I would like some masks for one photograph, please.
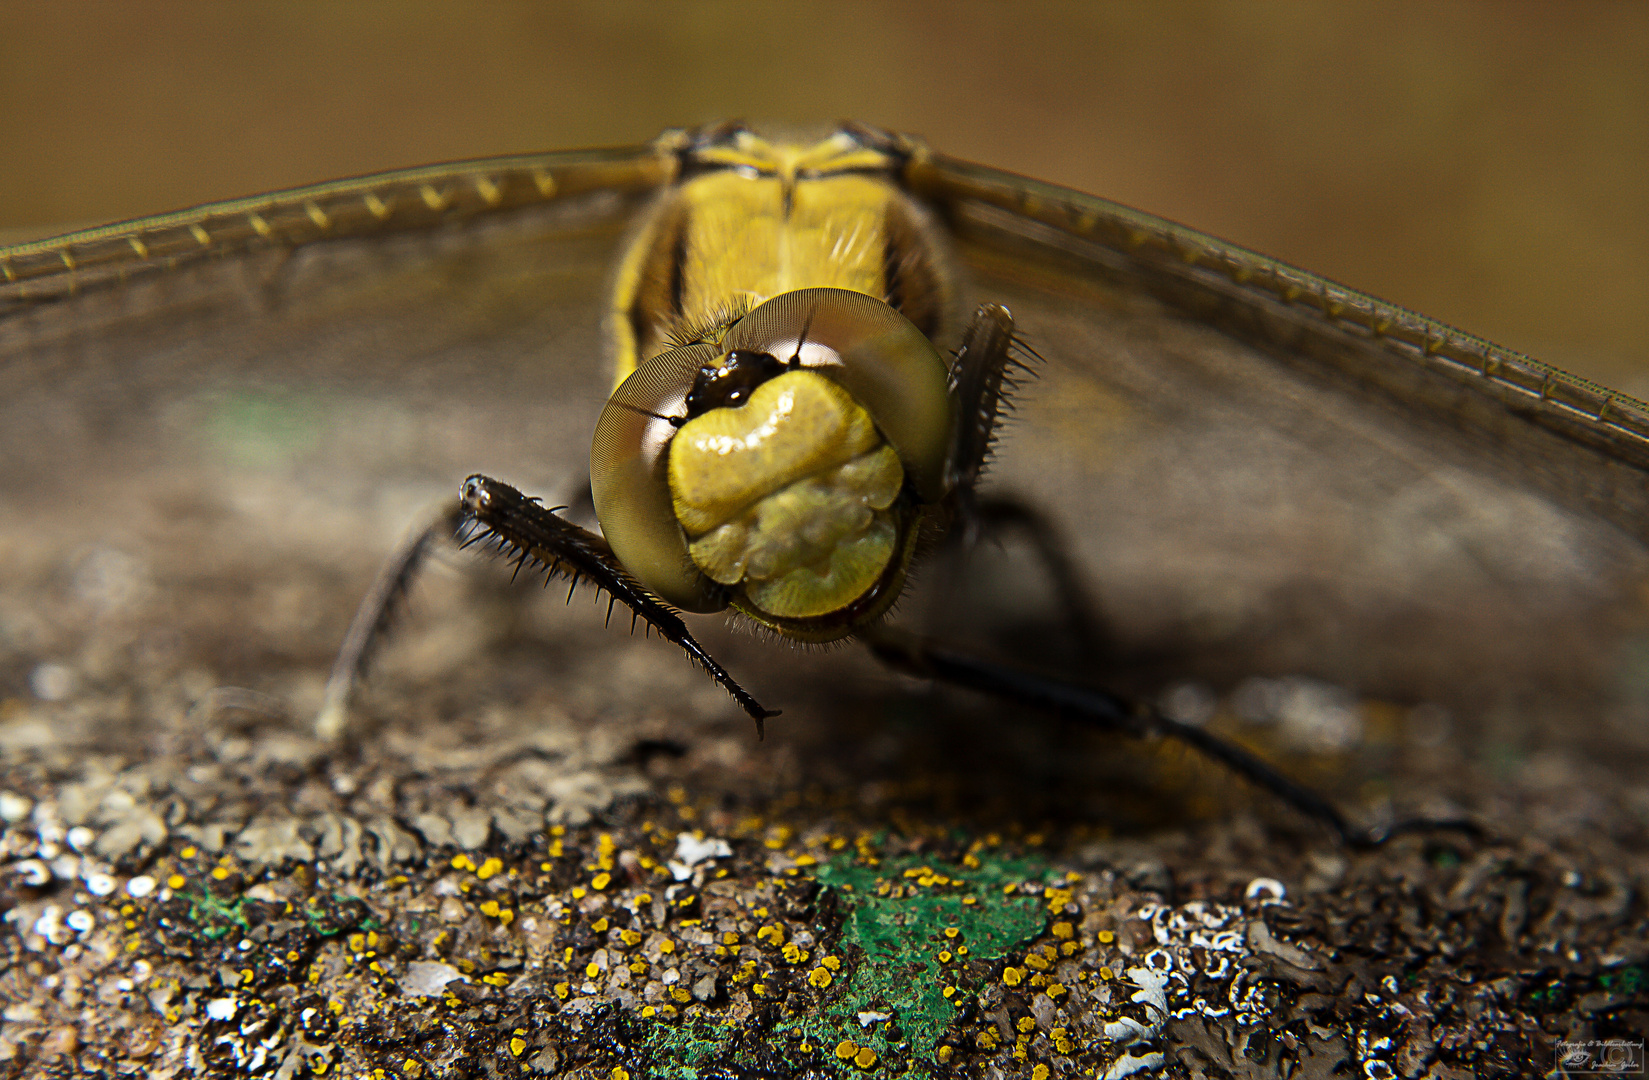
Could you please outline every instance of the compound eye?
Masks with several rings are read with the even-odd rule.
[[[720,611],[728,605],[727,593],[698,570],[689,556],[686,539],[676,518],[666,473],[670,443],[687,412],[686,400],[698,372],[715,360],[721,351],[709,344],[694,344],[666,351],[644,362],[616,389],[596,424],[591,451],[591,488],[596,512],[606,538],[621,564],[654,594],[679,609],[695,612]]]
[[[721,345],[729,354],[745,351],[769,354],[789,368],[810,368],[841,386],[870,416],[894,450],[923,503],[935,503],[945,494],[946,465],[954,425],[948,382],[948,365],[925,335],[894,308],[869,295],[839,289],[819,288],[789,292],[757,306],[729,329]]]

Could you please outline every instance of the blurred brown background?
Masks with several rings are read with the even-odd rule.
[[[1253,247],[1643,396],[1649,396],[1649,7],[1638,3],[1058,4],[989,3],[681,4],[603,1],[553,4],[245,2],[229,5],[13,4],[0,11],[0,234],[10,239],[340,175],[457,157],[644,140],[662,128],[726,116],[819,120],[849,117],[924,134],[941,150],[1106,195]]]

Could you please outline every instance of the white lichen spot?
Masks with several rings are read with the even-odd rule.
[[[46,905],[32,927],[34,933],[54,945],[63,945],[71,938],[71,932],[63,925],[61,909],[55,905]]]
[[[117,881],[112,875],[102,872],[88,872],[83,874],[83,881],[88,892],[99,897],[107,896],[113,893],[117,887]]]
[[[52,662],[45,662],[36,666],[31,672],[29,678],[30,688],[38,699],[49,702],[58,702],[69,698],[75,691],[78,680],[73,670],[65,665]]]
[[[27,818],[33,807],[33,802],[28,798],[11,791],[0,791],[0,819],[8,823],[17,823]]]
[[[1105,1035],[1108,1040],[1122,1043],[1127,1046],[1154,1038],[1160,1031],[1168,1015],[1168,1004],[1165,989],[1168,982],[1168,974],[1145,967],[1135,967],[1127,969],[1127,975],[1140,989],[1131,995],[1131,1000],[1146,1007],[1147,1021],[1143,1023],[1127,1015],[1106,1024]]]
[[[12,871],[18,875],[24,885],[34,888],[42,887],[50,882],[52,875],[49,867],[42,861],[35,858],[18,862],[11,867]]]
[[[1257,877],[1248,884],[1245,890],[1245,899],[1263,905],[1279,904],[1284,902],[1286,894],[1285,886],[1277,879],[1266,877]]]
[[[402,993],[411,997],[438,997],[442,995],[447,984],[454,981],[469,981],[455,966],[440,962],[415,961],[408,964],[398,982]]]
[[[721,838],[697,836],[687,831],[677,835],[675,857],[667,863],[673,879],[678,882],[685,881],[692,877],[694,869],[704,862],[731,856],[732,852],[727,841]]]
[[[1119,1080],[1141,1071],[1158,1069],[1165,1063],[1165,1055],[1160,1052],[1153,1052],[1136,1056],[1124,1054],[1115,1060],[1103,1075],[1103,1080]]]

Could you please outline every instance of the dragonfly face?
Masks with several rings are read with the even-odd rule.
[[[183,656],[251,682],[270,656],[312,671],[367,573],[411,510],[478,467],[544,492],[578,483],[614,377],[597,366],[608,321],[621,370],[668,354],[668,326],[717,322],[798,287],[846,287],[891,302],[943,353],[956,346],[956,308],[981,299],[1004,303],[1045,362],[991,471],[994,485],[1048,511],[1103,615],[1115,677],[1140,692],[1189,676],[1226,688],[1248,675],[1303,673],[1402,703],[1436,699],[1466,716],[1515,716],[1514,727],[1634,717],[1642,710],[1649,493],[1642,407],[1421,318],[1126,208],[913,149],[891,173],[885,143],[769,152],[703,138],[701,162],[679,135],[652,146],[432,167],[225,204],[0,252],[8,548],[18,597],[52,611],[52,581],[81,580],[109,552],[137,570],[125,597],[134,626],[157,614],[158,597],[222,595],[223,581],[251,582],[262,616],[235,620],[225,605],[183,604],[167,616]],[[692,184],[750,184],[758,202],[819,210],[815,250],[859,256],[810,261],[811,273],[710,256]],[[999,645],[1052,656],[1059,650],[1037,608],[1047,583],[1031,573],[993,600]],[[52,653],[73,657],[93,623],[66,610],[44,645],[18,646],[17,671]],[[883,239],[841,227],[837,213],[875,191]],[[933,459],[904,452],[867,404],[908,483]],[[726,209],[748,228],[734,247],[756,248],[757,213]],[[749,276],[702,285],[694,267],[713,265]],[[856,194],[809,203],[813,179]],[[691,545],[728,523],[708,520],[681,537]],[[288,600],[264,592],[279,562]],[[720,572],[690,556],[692,583]]]
[[[619,560],[656,594],[689,611],[712,611],[731,606],[775,630],[815,641],[836,639],[880,617],[900,592],[919,529],[943,496],[953,421],[945,363],[923,333],[882,301],[848,290],[811,288],[781,294],[696,341],[649,357],[614,393],[596,426],[591,485],[598,519]]]

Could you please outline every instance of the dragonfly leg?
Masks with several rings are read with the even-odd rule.
[[[878,627],[860,635],[877,658],[897,670],[1028,705],[1073,720],[1136,737],[1167,737],[1176,739],[1270,793],[1299,812],[1324,824],[1348,846],[1361,849],[1377,847],[1398,834],[1429,830],[1452,830],[1481,835],[1481,826],[1465,819],[1409,819],[1369,830],[1352,825],[1329,799],[1296,781],[1248,751],[1205,730],[1167,718],[1148,703],[968,654],[889,627]]]
[[[976,539],[980,526],[977,485],[989,461],[1005,412],[1011,411],[1011,394],[1019,385],[1018,377],[1034,373],[1024,358],[1036,356],[1015,334],[1012,314],[1000,304],[983,304],[977,309],[954,359],[950,376],[951,390],[959,415],[951,451],[951,499],[955,522],[968,546]]]
[[[721,685],[754,720],[761,735],[765,719],[778,714],[762,707],[690,634],[679,614],[651,594],[622,567],[604,538],[567,520],[512,487],[479,474],[464,481],[459,500],[466,523],[476,526],[464,545],[484,542],[520,568],[529,567],[553,578],[567,579],[572,588],[584,580],[607,592],[614,602],[628,607],[634,616],[680,647]]]
[[[1044,571],[1055,588],[1072,641],[1083,656],[1101,655],[1107,643],[1098,610],[1051,519],[1025,502],[1005,495],[981,495],[977,489],[1020,378],[1036,371],[1027,361],[1038,359],[1034,351],[1015,335],[1012,314],[1000,304],[982,304],[977,310],[957,352],[951,374],[951,386],[960,418],[951,452],[952,522],[945,553],[951,575],[960,574],[962,561],[982,539],[1013,531],[1029,540]]]
[[[358,608],[334,663],[314,725],[317,735],[328,740],[341,736],[347,723],[350,697],[369,666],[374,651],[386,636],[398,613],[412,582],[438,541],[454,536],[464,520],[463,508],[456,500],[447,505],[385,564]]]
[[[1069,549],[1055,522],[1036,507],[1015,497],[995,493],[977,498],[971,508],[975,525],[971,538],[965,528],[952,529],[935,557],[940,561],[939,572],[951,585],[939,592],[944,597],[957,596],[968,570],[967,562],[975,547],[1018,534],[1029,544],[1035,560],[1052,591],[1074,654],[1086,659],[1110,655],[1114,651],[1104,623],[1103,612],[1080,571],[1068,553]]]

